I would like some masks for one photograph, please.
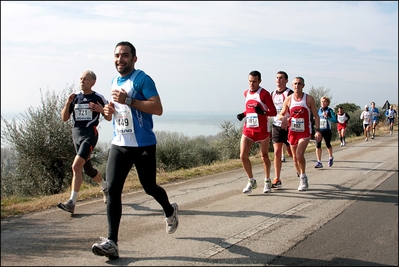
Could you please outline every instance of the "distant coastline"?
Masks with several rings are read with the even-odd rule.
[[[235,115],[237,114],[224,112],[223,113],[210,111],[202,112],[164,111],[163,116],[153,116],[154,126],[154,132],[161,132],[163,131],[172,133],[175,132],[185,135],[189,137],[217,135],[221,130],[220,125],[227,121],[228,121],[234,124],[238,127],[242,126],[242,122],[238,121]],[[111,141],[113,134],[112,123],[104,120],[100,124],[99,130],[100,134],[99,142],[103,142],[107,143]]]

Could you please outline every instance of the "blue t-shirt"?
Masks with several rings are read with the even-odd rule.
[[[372,108],[371,110],[373,117],[372,116],[372,121],[378,121],[379,117],[379,113],[378,108],[374,107],[376,108]]]
[[[123,146],[140,147],[153,145],[157,143],[155,134],[153,131],[153,123],[152,114],[147,113],[136,109],[130,106],[128,107],[124,104],[114,103],[117,114],[119,112],[125,114],[119,118],[125,118],[127,123],[131,120],[128,119],[132,117],[133,125],[131,126],[116,127],[116,122],[115,115],[113,121],[114,133],[114,137],[111,143],[116,145]],[[158,93],[154,82],[150,76],[143,71],[137,69],[132,71],[130,74],[123,77],[117,76],[112,81],[112,89],[119,89],[123,88],[128,94],[128,97],[139,100],[145,100],[158,95]],[[126,112],[126,108],[129,108],[131,112]]]

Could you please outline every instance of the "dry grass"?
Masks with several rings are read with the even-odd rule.
[[[48,196],[32,198],[27,198],[15,197],[5,198],[1,200],[1,219],[7,218],[15,216],[44,210],[55,207],[59,202],[67,200],[70,196],[70,191],[59,194]],[[157,181],[159,185],[180,180],[191,179],[203,176],[242,168],[241,162],[239,159],[229,160],[230,161],[218,162],[210,165],[198,167],[186,170],[181,170],[169,173],[163,172],[157,174]],[[78,197],[79,201],[102,197],[99,186],[92,186],[83,183]],[[142,189],[134,170],[132,170],[126,180],[123,191],[124,193]],[[377,134],[390,132],[387,126],[380,126],[376,131]],[[362,135],[357,137],[347,137],[347,143],[365,139]],[[255,156],[250,159],[253,165],[261,164],[261,160],[259,156]],[[315,143],[312,142],[308,144],[307,152],[311,152],[315,151]],[[339,145],[340,140],[332,142],[333,146]],[[273,161],[273,153],[269,153],[269,158]],[[395,131],[397,131],[397,127],[395,127]]]

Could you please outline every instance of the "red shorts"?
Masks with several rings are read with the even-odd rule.
[[[293,146],[297,146],[299,142],[300,139],[309,139],[311,138],[311,134],[306,133],[302,132],[298,133],[290,133],[289,131],[288,136],[288,142]]]
[[[338,123],[337,124],[337,131],[345,130],[346,129],[346,125]]]
[[[245,131],[245,130],[242,132],[244,136],[245,136],[254,142],[261,142],[266,140],[271,137],[269,132],[261,131],[263,132],[253,131]]]

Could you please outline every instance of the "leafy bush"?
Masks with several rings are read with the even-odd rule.
[[[10,177],[15,180],[11,183],[9,179],[2,180],[2,188],[9,189],[11,192],[28,196],[57,194],[63,190],[67,184],[68,179],[71,175],[71,166],[75,153],[72,141],[71,132],[71,123],[64,123],[61,118],[61,112],[67,92],[60,97],[54,93],[47,92],[45,96],[41,95],[41,106],[37,108],[29,107],[27,111],[22,116],[18,123],[14,118],[10,123],[2,117],[2,142],[7,143],[10,147],[16,151],[16,156],[15,171]]]

